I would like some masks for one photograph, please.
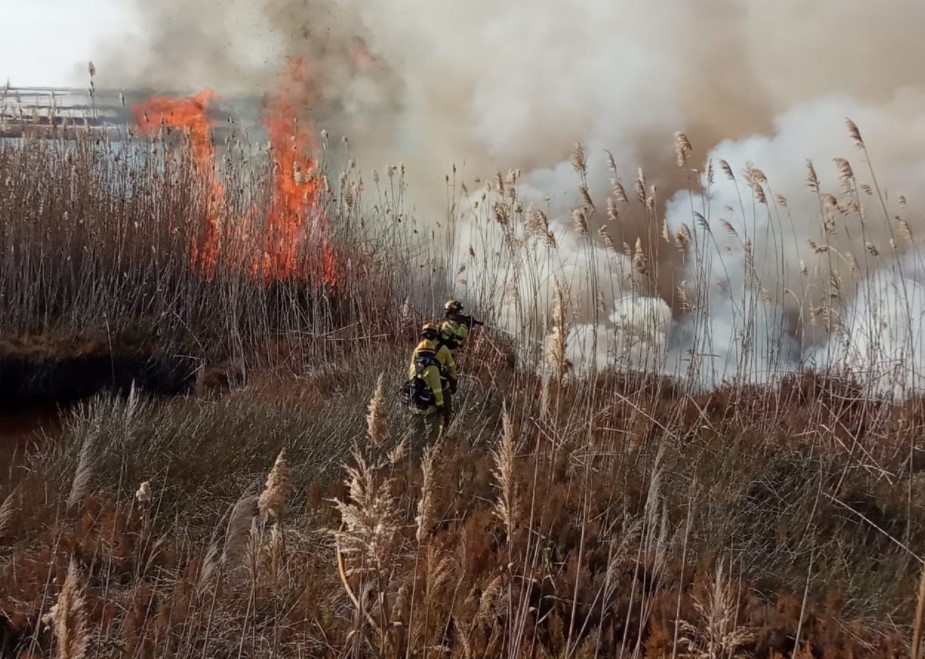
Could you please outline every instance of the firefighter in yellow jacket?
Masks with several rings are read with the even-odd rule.
[[[455,381],[456,367],[455,362],[446,346],[438,346],[439,328],[429,322],[422,329],[420,336],[421,340],[414,351],[408,373],[409,383],[421,383],[426,391],[416,390],[409,394],[411,401],[409,408],[414,420],[414,444],[421,442],[427,444],[434,440],[439,432],[441,420],[445,429],[449,419],[449,391],[443,384],[451,378]]]
[[[462,348],[466,341],[472,328],[483,323],[463,313],[463,305],[455,299],[450,299],[444,304],[445,317],[440,327],[440,340],[449,347],[454,359],[458,349]]]
[[[444,424],[448,426],[452,413],[452,399],[456,392],[458,383],[457,364],[448,343],[444,339],[440,329],[435,323],[425,323],[422,332],[422,338],[426,341],[434,342],[435,348],[435,356],[440,368],[444,399]]]

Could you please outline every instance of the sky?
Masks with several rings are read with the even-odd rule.
[[[0,42],[0,86],[8,80],[13,87],[52,86],[83,86],[89,81],[88,64],[105,44],[125,44],[126,49],[131,47],[132,35],[137,33],[137,19],[125,0],[0,0],[0,16],[7,27]]]

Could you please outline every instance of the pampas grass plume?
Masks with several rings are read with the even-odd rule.
[[[371,446],[379,447],[383,446],[387,439],[388,435],[388,423],[386,410],[385,395],[384,375],[380,374],[378,378],[376,387],[372,398],[369,403],[367,417],[367,438]]]
[[[88,639],[86,624],[85,600],[80,583],[76,563],[71,559],[64,584],[58,596],[56,603],[45,618],[46,622],[51,624],[57,645],[57,656],[61,659],[85,659],[87,651]]]
[[[290,471],[286,457],[285,447],[280,452],[268,476],[265,487],[258,500],[258,508],[262,518],[265,521],[272,519],[279,522],[284,515],[291,487],[290,480]]]

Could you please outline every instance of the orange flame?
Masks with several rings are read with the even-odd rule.
[[[328,234],[329,224],[321,199],[322,181],[312,155],[316,150],[313,126],[299,121],[300,109],[307,107],[311,100],[308,84],[307,68],[302,58],[289,58],[286,74],[282,77],[276,95],[265,108],[263,119],[268,132],[275,164],[273,200],[266,226],[264,257],[258,267],[267,279],[286,279],[299,276],[316,276],[332,287],[336,278]],[[299,264],[299,256],[305,246],[320,245],[321,270],[313,272],[310,264],[315,260],[310,258],[308,263]]]
[[[194,266],[200,268],[209,276],[213,276],[219,250],[219,220],[224,191],[222,183],[214,174],[215,151],[210,134],[211,122],[207,115],[207,106],[217,96],[213,90],[205,89],[192,97],[179,99],[163,96],[154,96],[132,108],[137,124],[144,134],[155,133],[162,126],[182,129],[188,136],[193,163],[198,176],[207,184],[211,183],[212,191],[207,203],[207,222],[201,245],[194,241],[191,258]]]
[[[301,58],[290,58],[276,94],[264,109],[263,118],[269,137],[274,161],[273,196],[266,220],[261,245],[257,246],[246,237],[252,218],[241,218],[236,222],[235,255],[254,250],[253,257],[243,259],[242,263],[250,263],[250,274],[263,276],[266,283],[279,279],[310,278],[333,288],[337,279],[336,255],[329,236],[330,224],[321,198],[322,180],[312,155],[316,148],[313,125],[299,121],[300,112],[310,103],[307,68]],[[220,248],[220,217],[224,214],[222,184],[214,174],[215,152],[209,132],[212,124],[207,116],[207,106],[216,96],[212,90],[207,89],[189,98],[152,97],[132,109],[137,123],[144,133],[153,133],[162,125],[183,129],[189,136],[191,153],[197,175],[206,182],[212,182],[212,192],[208,208],[208,219],[202,246],[193,244],[193,264],[211,278],[214,274]],[[300,258],[308,250],[307,259]]]

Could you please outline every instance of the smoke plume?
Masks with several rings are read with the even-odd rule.
[[[442,3],[406,0],[138,0],[137,9],[149,31],[138,52],[97,59],[101,85],[188,89],[210,86],[222,93],[264,93],[282,67],[283,55],[304,55],[316,76],[318,124],[349,135],[356,160],[368,168],[402,160],[418,216],[446,217],[445,177],[454,163],[467,181],[516,168],[523,206],[543,209],[558,253],[533,280],[544,281],[536,313],[548,308],[553,281],[579,282],[592,270],[633,271],[633,257],[604,248],[593,225],[588,239],[573,235],[571,212],[582,204],[576,171],[569,161],[572,144],[580,141],[589,157],[584,179],[595,208],[605,209],[611,177],[603,152],[610,149],[620,177],[631,182],[640,166],[656,191],[651,201],[657,222],[630,217],[606,227],[615,245],[642,243],[655,260],[650,290],[629,289],[617,283],[602,292],[604,316],[592,312],[601,300],[586,300],[575,309],[575,337],[586,337],[590,326],[611,337],[614,306],[628,295],[661,296],[676,311],[664,368],[678,373],[693,359],[707,384],[744,371],[752,379],[833,358],[855,315],[869,315],[885,272],[898,282],[907,279],[888,258],[908,251],[912,242],[894,218],[900,215],[913,236],[923,228],[922,202],[911,198],[925,171],[925,82],[920,71],[925,4],[915,0],[896,0],[887,7],[860,1],[653,0],[647,3],[539,0],[531,4],[490,2]],[[662,217],[672,233],[689,226],[704,258],[693,258],[660,239]],[[498,280],[497,263],[470,268],[460,294]],[[464,262],[478,228],[463,214],[457,224],[458,265]],[[686,169],[675,166],[671,135],[683,130],[695,148]],[[500,321],[510,329],[524,323],[521,308],[498,299]],[[871,156],[855,148],[843,121],[849,115],[860,127]],[[678,302],[681,282],[704,285],[691,309]],[[807,189],[805,160],[815,163],[819,191]],[[854,178],[847,182],[832,157],[848,158]],[[508,273],[504,288],[528,288],[520,273]],[[520,236],[532,249],[543,250],[543,238]],[[726,160],[736,180],[729,180],[716,162]],[[714,161],[712,184],[702,162]],[[484,191],[472,189],[470,202],[480,201]],[[900,209],[898,191],[910,194]],[[712,346],[696,346],[707,334]],[[571,291],[587,299],[591,290]]]

